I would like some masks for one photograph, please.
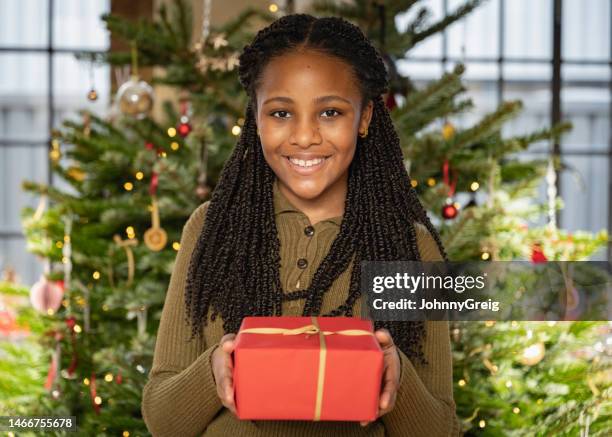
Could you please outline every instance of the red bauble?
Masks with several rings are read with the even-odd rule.
[[[452,200],[449,199],[442,209],[442,214],[443,218],[448,220],[451,219],[455,218],[458,214],[458,210],[452,201]]]
[[[51,309],[54,313],[58,310],[61,304],[63,296],[63,288],[57,285],[57,283],[50,281],[43,275],[32,287],[30,291],[30,301],[33,307],[40,313],[47,314]]]
[[[65,322],[67,327],[71,330],[73,329],[76,324],[76,319],[74,318],[76,317],[70,316],[66,318]]]
[[[186,137],[191,132],[192,128],[190,124],[188,123],[180,123],[177,129],[178,133],[183,137]]]
[[[531,261],[534,263],[542,263],[547,261],[547,258],[539,244],[534,244],[532,248]]]

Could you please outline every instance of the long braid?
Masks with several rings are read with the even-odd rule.
[[[448,259],[438,234],[420,203],[404,166],[399,140],[381,96],[388,88],[388,77],[382,58],[359,29],[344,19],[333,17],[318,18],[305,14],[295,14],[282,17],[258,33],[252,43],[245,47],[240,57],[239,78],[249,97],[243,128],[236,147],[226,163],[211,199],[204,226],[192,254],[186,286],[186,320],[192,325],[192,338],[207,324],[209,308],[212,320],[221,315],[225,332],[237,332],[243,317],[250,315],[281,315],[283,300],[305,298],[303,315],[320,315],[324,295],[339,275],[352,265],[349,288],[345,302],[323,316],[353,315],[353,307],[360,294],[360,261],[420,260],[414,222],[423,223],[433,236],[443,257]],[[273,187],[275,176],[265,159],[256,129],[255,115],[256,93],[263,69],[271,59],[292,50],[315,49],[339,58],[351,65],[363,97],[362,102],[374,101],[374,108],[367,138],[358,138],[355,154],[349,168],[348,191],[340,230],[329,251],[318,267],[308,288],[284,293],[280,279],[280,244],[274,216]],[[376,322],[375,327],[388,329],[399,348],[412,359],[424,361],[422,346],[426,330],[423,322]]]

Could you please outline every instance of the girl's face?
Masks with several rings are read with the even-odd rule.
[[[361,103],[362,97],[350,65],[340,59],[311,50],[306,50],[283,55],[272,59],[263,70],[259,86],[256,91],[257,99],[256,120],[265,159],[278,178],[279,185],[294,196],[304,201],[317,201],[322,194],[345,191],[348,178],[348,169],[355,152],[358,133],[365,131],[371,119],[373,105],[370,100],[362,111]]]

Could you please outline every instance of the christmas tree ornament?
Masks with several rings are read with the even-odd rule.
[[[546,256],[540,243],[536,242],[532,244],[531,262],[535,264],[545,262],[548,260]]]
[[[34,309],[43,314],[54,314],[60,307],[62,302],[63,294],[64,294],[62,288],[55,282],[48,279],[46,275],[43,274],[37,282],[30,288],[30,301]]]
[[[152,227],[146,230],[144,234],[144,241],[146,246],[153,251],[159,251],[163,249],[167,242],[167,233],[161,228],[156,194],[158,182],[158,176],[156,172],[153,172],[150,188],[149,190],[152,198],[151,212],[152,216]]]
[[[92,370],[90,381],[89,388],[90,386],[90,396],[95,413],[98,415],[100,414],[100,410],[101,398],[97,395],[96,378],[95,374]]]
[[[453,124],[447,121],[443,126],[442,129],[442,135],[444,139],[448,141],[449,140],[454,137],[455,133],[455,128]]]
[[[191,112],[190,109],[189,101],[185,99],[181,101],[180,105],[181,109],[181,114],[180,118],[179,123],[176,129],[177,131],[183,138],[189,135],[192,130],[192,127],[190,123],[190,118],[189,113]]]
[[[96,101],[98,98],[98,94],[96,90],[95,91],[94,80],[94,65],[93,58],[90,64],[90,66],[89,76],[90,82],[90,89],[88,93],[87,92],[87,97],[89,101]]]
[[[200,158],[199,175],[197,180],[198,184],[196,190],[196,194],[199,199],[203,200],[210,194],[211,190],[207,183],[207,173],[208,153],[207,142],[203,136],[201,140],[200,154]]]
[[[121,85],[117,93],[116,98],[121,112],[126,115],[141,119],[145,118],[153,107],[154,96],[152,87],[146,82],[140,79],[138,75],[137,58],[137,50],[134,42],[132,45],[132,74],[129,80]]]
[[[388,109],[390,111],[394,109],[398,106],[397,103],[395,96],[393,92],[389,92],[385,100],[385,105]]]
[[[455,218],[458,214],[458,209],[454,201],[453,196],[455,192],[456,185],[457,179],[457,175],[453,168],[453,181],[451,182],[449,174],[450,170],[450,164],[448,159],[445,159],[443,166],[443,176],[444,184],[448,187],[448,191],[447,196],[445,203],[442,208],[441,214],[444,219],[449,220]]]
[[[134,238],[133,239],[123,240],[117,233],[113,237],[114,242],[121,248],[123,248],[125,251],[128,263],[128,277],[126,285],[130,287],[133,281],[135,270],[135,265],[133,252],[131,247],[134,247],[138,245],[138,240]]]
[[[533,366],[539,363],[543,358],[545,354],[545,347],[542,342],[538,342],[524,349],[521,356],[519,361],[523,364],[529,366]]]

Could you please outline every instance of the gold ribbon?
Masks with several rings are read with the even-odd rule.
[[[134,277],[135,267],[134,256],[132,250],[130,246],[137,246],[138,240],[134,238],[134,239],[123,240],[119,235],[116,234],[112,237],[117,245],[125,250],[127,258],[128,264],[128,275],[127,286],[131,285]]]
[[[320,421],[322,405],[325,376],[326,359],[327,351],[325,336],[334,334],[351,336],[374,335],[373,331],[354,329],[334,331],[325,331],[320,329],[316,316],[311,316],[312,324],[293,329],[283,328],[264,327],[258,328],[248,328],[240,331],[240,333],[269,334],[296,335],[302,334],[311,335],[318,334],[320,343],[319,364],[317,383],[316,399],[314,417],[313,421]]]

